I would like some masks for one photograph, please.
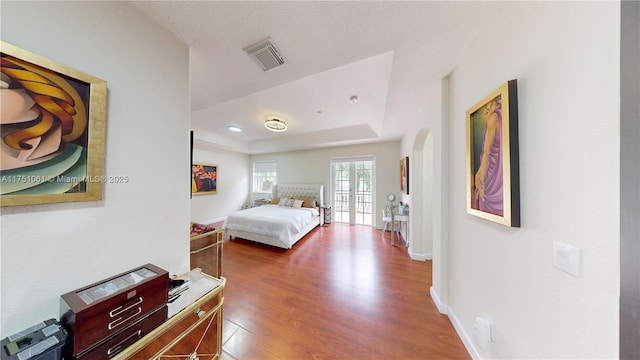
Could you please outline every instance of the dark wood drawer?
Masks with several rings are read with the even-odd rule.
[[[151,264],[143,266],[80,289],[62,295],[61,304],[61,315],[62,321],[72,337],[71,354],[76,357],[81,356],[92,347],[104,340],[114,335],[160,308],[166,305],[168,296],[168,272]],[[129,280],[132,276],[134,284],[127,286],[121,279]],[[149,277],[141,279],[137,273],[141,273]],[[123,285],[116,291],[113,284]]]
[[[143,337],[159,326],[167,320],[168,312],[167,306],[164,306],[132,326],[119,333],[81,355],[78,360],[108,360],[115,356],[123,350]]]

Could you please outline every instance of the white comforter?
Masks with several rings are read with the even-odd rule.
[[[318,210],[314,208],[294,208],[275,205],[264,205],[232,213],[228,216],[223,225],[223,229],[249,232],[277,238],[286,243],[319,215]]]

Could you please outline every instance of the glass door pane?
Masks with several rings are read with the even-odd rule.
[[[356,172],[355,193],[355,216],[356,214],[355,224],[361,224],[372,225],[372,193],[373,181],[372,183],[373,175],[373,161],[359,161],[354,164]]]
[[[349,186],[350,182],[349,171],[349,162],[334,162],[334,179],[333,210],[333,220],[339,222],[349,222]]]
[[[334,220],[338,222],[347,222],[351,224],[373,225],[373,213],[372,215],[373,204],[374,158],[363,160],[333,160],[333,212]]]

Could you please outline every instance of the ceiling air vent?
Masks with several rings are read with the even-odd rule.
[[[281,56],[279,52],[275,47],[271,39],[267,37],[267,39],[255,44],[248,47],[243,50],[248,53],[250,57],[254,59],[261,67],[265,71],[266,71],[281,65],[284,64],[284,60]]]

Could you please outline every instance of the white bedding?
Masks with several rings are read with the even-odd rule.
[[[289,247],[294,243],[300,232],[312,222],[318,218],[320,212],[315,208],[294,208],[275,205],[264,205],[257,207],[243,210],[230,214],[223,224],[223,228],[226,232],[233,233],[234,231],[257,234],[278,239]]]

